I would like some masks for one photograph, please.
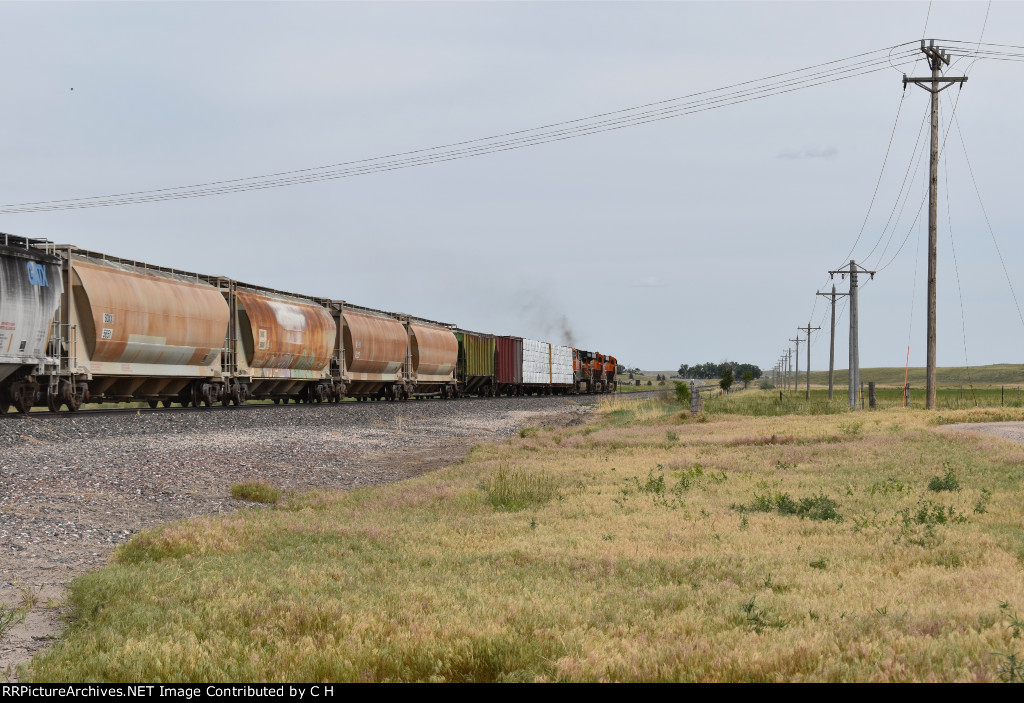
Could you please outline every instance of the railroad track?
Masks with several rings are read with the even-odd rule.
[[[388,405],[394,405],[394,401],[368,401],[368,403],[357,403],[353,400],[346,400],[339,404],[333,403],[247,403],[237,406],[225,406],[218,404],[207,407],[186,407],[96,408],[81,409],[75,412],[60,411],[56,413],[41,409],[35,409],[27,415],[15,412],[4,415],[0,422],[16,419],[20,419],[25,421],[71,419],[78,417],[161,414],[176,414],[265,410],[275,410],[300,406],[318,406],[347,405],[362,406],[368,404],[375,405],[379,402]],[[580,396],[563,396],[567,399],[578,399],[584,402],[595,401],[603,397],[612,397],[612,394],[589,394]],[[456,399],[456,402],[491,402],[492,398],[467,397]],[[662,391],[638,391],[620,395],[627,395],[631,397],[648,396]],[[521,400],[542,399],[550,399],[556,396],[517,396]],[[412,399],[438,402],[443,399],[432,398]],[[407,407],[411,401],[400,401],[398,405],[404,403]]]

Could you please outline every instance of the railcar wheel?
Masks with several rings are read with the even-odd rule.
[[[159,400],[150,400],[149,399],[148,404],[151,409],[155,409],[157,408],[159,404]]]
[[[164,399],[162,402],[163,407],[166,408],[170,408],[172,405],[172,400],[170,399]]]
[[[30,411],[34,403],[34,391],[29,388],[24,387],[15,391],[13,402],[16,409],[20,412],[27,415]]]
[[[60,394],[56,390],[51,387],[48,387],[46,392],[47,398],[47,406],[50,411],[54,413],[59,412],[62,403],[61,402]]]
[[[280,404],[281,400],[280,398],[272,398],[273,402],[275,405]]]

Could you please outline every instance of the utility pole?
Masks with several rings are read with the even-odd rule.
[[[792,348],[787,349],[786,367],[787,371],[786,380],[786,390],[790,389],[788,388],[790,372],[792,368]]]
[[[930,40],[928,44],[922,38],[920,47],[927,59],[932,76],[915,78],[903,76],[904,91],[908,83],[915,84],[931,93],[931,140],[929,194],[928,286],[927,307],[927,363],[926,386],[926,409],[934,409],[936,404],[936,297],[937,247],[937,209],[939,142],[938,138],[939,124],[939,93],[954,83],[964,83],[968,77],[944,77],[940,75],[941,67],[950,63],[949,55],[940,48],[935,47],[935,40]]]
[[[801,340],[799,336],[795,339],[790,339],[787,341],[795,342],[796,349],[795,358],[795,370],[793,380],[793,389],[795,393],[798,389],[799,367],[799,347]]]
[[[834,271],[829,271],[830,277],[838,274],[845,278],[846,274],[850,276],[849,289],[850,332],[849,337],[849,403],[851,408],[857,409],[857,392],[860,386],[859,348],[858,329],[859,325],[858,316],[857,292],[858,288],[857,277],[859,272],[868,273],[872,279],[876,272],[868,270],[851,260],[848,269],[842,269]]]
[[[847,293],[837,293],[833,284],[831,293],[826,293],[816,292],[817,295],[831,298],[831,330],[830,351],[829,374],[829,381],[828,398],[831,403],[833,399],[834,363],[835,353],[835,314],[836,298],[848,295]]]
[[[813,330],[820,330],[820,327],[811,327],[809,322],[807,326],[803,328],[800,327],[796,328],[800,331],[806,331],[807,336],[806,341],[807,364],[806,379],[806,390],[805,397],[809,402],[810,376],[810,332]]]

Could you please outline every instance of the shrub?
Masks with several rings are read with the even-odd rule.
[[[231,489],[232,498],[239,500],[245,500],[255,502],[271,504],[277,503],[281,497],[281,492],[268,483],[260,481],[237,484],[233,485]]]
[[[842,517],[838,512],[838,503],[823,493],[816,496],[803,498],[798,501],[787,493],[775,492],[769,493],[763,495],[755,494],[752,502],[748,505],[733,504],[732,509],[742,512],[746,511],[757,512],[777,512],[783,515],[793,515],[803,518],[824,521],[828,520],[841,521]]]
[[[927,489],[935,492],[950,491],[960,491],[960,484],[952,468],[947,468],[946,473],[941,477],[935,476],[930,479]]]
[[[680,381],[674,382],[676,401],[682,404],[689,404],[691,391],[688,384]]]

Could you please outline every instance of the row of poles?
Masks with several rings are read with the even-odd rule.
[[[964,83],[968,77],[945,77],[940,74],[942,66],[950,63],[949,54],[932,41],[921,40],[921,50],[927,60],[932,75],[918,78],[903,76],[904,91],[908,83],[917,85],[931,93],[931,142],[929,188],[928,288],[927,298],[926,409],[936,408],[936,292],[937,250],[937,210],[939,143],[938,93],[952,85]],[[817,292],[816,295],[829,298],[831,302],[831,335],[828,386],[828,400],[833,401],[834,381],[836,298],[849,297],[850,326],[849,341],[849,403],[851,408],[857,408],[857,391],[861,385],[860,378],[857,299],[858,274],[868,274],[873,279],[876,271],[870,271],[850,260],[848,268],[829,271],[830,279],[838,274],[843,278],[849,277],[849,288],[847,293],[838,293],[833,284],[831,292]],[[810,332],[818,329],[809,324],[798,329],[806,332],[807,337],[787,340],[795,343],[796,349],[789,348],[780,358],[773,370],[776,384],[797,390],[799,370],[799,346],[802,341],[807,345],[807,369],[805,398],[810,399]]]

